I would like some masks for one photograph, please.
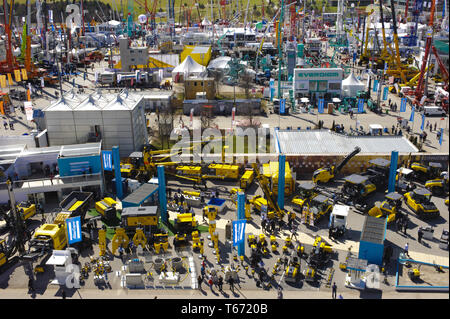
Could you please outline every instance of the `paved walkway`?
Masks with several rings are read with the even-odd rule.
[[[235,300],[256,299],[260,300],[277,298],[277,291],[252,290],[238,291],[239,297],[235,296],[231,293],[226,285],[224,285],[224,291],[227,297],[210,293],[209,289],[204,290],[205,294],[197,290],[138,290],[120,289],[108,291],[96,289],[81,289],[66,298],[81,299],[153,299],[156,297],[159,299],[170,299],[183,300],[208,299]],[[341,294],[344,299],[439,299],[449,299],[448,293],[422,292],[401,292],[391,291],[380,293],[362,292],[348,288],[342,289],[338,288],[338,295]],[[283,299],[331,299],[331,295],[330,291],[304,291],[300,290],[292,291],[285,290],[283,293]],[[31,295],[27,293],[27,289],[9,289],[7,290],[0,290],[0,299],[30,299]],[[41,295],[35,295],[35,299],[61,299],[61,293],[58,287],[50,287]]]
[[[417,252],[409,250],[409,254],[411,259],[432,264],[436,264],[449,267],[449,258],[445,256],[440,256]],[[350,240],[346,240],[342,243],[338,243],[334,242],[326,236],[322,236],[325,241],[329,243],[333,242],[332,246],[334,250],[346,251],[350,251],[357,254],[359,251],[359,242],[354,241]],[[297,235],[298,240],[303,244],[310,245],[314,244],[314,237],[302,232],[298,232]],[[246,234],[251,233],[257,236],[262,233],[262,230],[247,222],[246,229]],[[216,228],[218,229],[225,230],[225,226],[227,225],[228,221],[227,219],[216,219]],[[169,211],[169,218],[175,220],[177,213]],[[291,237],[291,232],[285,229],[282,233],[286,233]],[[277,235],[277,239],[285,240],[286,236],[282,237]]]

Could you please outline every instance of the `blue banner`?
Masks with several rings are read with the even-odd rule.
[[[270,79],[269,84],[270,96],[270,100],[273,101],[274,93],[274,79]]]
[[[318,106],[318,111],[320,114],[324,113],[324,99],[322,98],[323,99],[319,99]]]
[[[442,127],[440,130],[441,135],[440,133],[440,135],[439,144],[442,145],[443,140],[444,130]]]
[[[284,114],[285,113],[286,99],[280,99],[280,114]]]
[[[81,224],[81,218],[82,217],[79,216],[75,217],[66,219],[68,242],[69,245],[78,242],[82,241]]]
[[[425,116],[426,115],[422,114],[422,121],[420,129],[423,131],[424,130],[425,122]]]
[[[375,79],[374,81],[373,92],[377,92],[378,86],[378,80]]]
[[[112,151],[102,151],[102,153],[103,167],[105,171],[112,171],[113,167],[112,162]]]
[[[364,99],[358,99],[358,113],[364,113]]]
[[[406,106],[407,100],[406,98],[402,98],[401,101],[400,108],[400,112],[406,112]]]
[[[233,228],[233,246],[236,246],[244,242],[245,236],[246,219],[242,220],[237,220],[232,222]]]
[[[409,121],[412,122],[414,122],[414,118],[415,108],[413,105],[412,109]]]
[[[357,58],[357,53],[355,52],[353,52],[353,62],[355,62]]]
[[[388,87],[386,87],[388,86],[384,87],[383,92],[383,99],[385,102],[388,98]]]

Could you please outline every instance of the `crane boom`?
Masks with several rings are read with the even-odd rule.
[[[431,48],[433,52],[436,57],[437,61],[441,71],[444,78],[444,82],[447,82],[448,85],[449,77],[449,72],[446,68],[441,59],[435,47],[436,46],[431,46]]]
[[[419,102],[423,95],[424,83],[424,78],[425,70],[427,63],[429,55],[431,45],[432,41],[433,25],[435,9],[435,0],[432,0],[432,2],[430,12],[429,29],[427,30],[426,37],[425,53],[423,59],[420,74],[415,92],[415,103],[419,104]]]
[[[269,208],[274,209],[278,217],[282,218],[284,214],[284,213],[279,207],[277,202],[273,200],[272,195],[269,188],[269,183],[266,177],[260,173],[257,163],[253,163],[252,166],[253,170],[255,174],[256,180],[263,191],[268,204]]]

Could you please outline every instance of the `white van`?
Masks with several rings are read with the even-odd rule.
[[[445,112],[441,107],[435,106],[424,106],[424,108],[423,112],[425,116],[431,116],[435,115],[440,116],[445,116],[446,113]]]

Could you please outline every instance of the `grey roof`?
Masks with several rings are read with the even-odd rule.
[[[368,261],[364,259],[359,259],[355,257],[352,257],[350,256],[347,261],[347,269],[355,270],[366,271],[368,263]]]
[[[278,130],[275,134],[279,142],[280,152],[286,155],[309,154],[347,154],[351,152],[358,146],[361,148],[360,154],[389,154],[393,151],[397,151],[400,153],[414,153],[419,150],[404,137],[398,136],[346,136],[335,133],[329,130]]]
[[[149,215],[157,215],[158,213],[158,207],[156,206],[146,206],[142,207],[131,207],[123,208],[121,215],[122,219],[125,216],[130,216]]]
[[[394,200],[395,201],[403,198],[403,196],[396,192],[392,192],[387,194],[384,196],[388,199]]]
[[[60,156],[61,157],[86,156],[96,155],[100,155],[101,149],[101,143],[88,143],[84,144],[66,145],[61,146],[61,149],[59,154]]]
[[[383,244],[385,238],[386,224],[386,218],[377,218],[370,216],[366,216],[361,234],[360,242],[361,241],[369,242],[379,244]]]
[[[130,204],[140,205],[152,194],[158,189],[158,185],[145,183],[147,184],[142,185],[132,193],[125,198],[124,197],[123,202],[132,203]]]
[[[369,179],[367,178],[369,177],[356,174],[352,174],[352,175],[346,177],[343,179],[347,182],[355,184],[360,184],[365,182]]]
[[[384,167],[389,166],[390,166],[390,161],[386,159],[382,158],[377,158],[370,160],[369,163],[375,165]]]

